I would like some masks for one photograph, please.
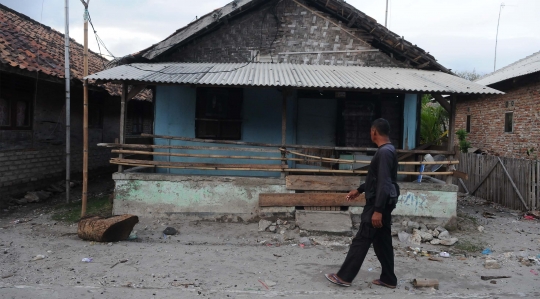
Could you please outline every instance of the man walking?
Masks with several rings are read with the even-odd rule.
[[[352,200],[358,197],[361,193],[365,192],[366,204],[361,215],[361,222],[359,230],[356,236],[353,240],[346,258],[340,270],[335,274],[324,274],[330,282],[342,286],[349,287],[358,273],[372,243],[377,257],[382,267],[382,272],[380,278],[373,281],[374,284],[391,288],[396,288],[397,280],[394,270],[394,256],[391,233],[391,212],[395,209],[398,197],[400,193],[397,183],[397,175],[398,163],[395,149],[389,140],[390,126],[386,119],[379,118],[372,123],[371,130],[371,139],[379,147],[371,162],[365,182],[356,190],[350,191],[347,196],[347,200]]]

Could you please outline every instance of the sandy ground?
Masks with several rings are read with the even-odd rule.
[[[31,204],[12,210],[0,210],[0,298],[264,298],[348,298],[352,297],[373,298],[540,298],[540,266],[534,263],[519,262],[520,257],[537,256],[540,252],[540,222],[536,220],[523,220],[520,213],[484,204],[478,199],[465,197],[460,200],[461,230],[451,233],[463,242],[481,244],[494,250],[490,256],[501,264],[501,269],[485,269],[483,265],[486,257],[479,252],[463,252],[454,247],[422,245],[422,249],[435,253],[446,250],[452,255],[441,262],[429,260],[427,256],[414,255],[409,248],[394,238],[396,257],[396,271],[399,281],[398,289],[392,290],[373,285],[369,282],[379,277],[380,267],[372,249],[351,288],[336,287],[327,281],[322,274],[337,271],[345,256],[351,238],[336,236],[308,236],[322,244],[302,247],[298,246],[298,235],[291,231],[286,234],[292,240],[285,240],[278,234],[257,231],[257,223],[230,223],[142,219],[135,229],[138,239],[106,244],[83,241],[76,236],[77,225],[52,221],[51,216],[51,203]],[[410,281],[415,278],[434,278],[440,281],[440,289],[414,289]],[[481,275],[508,275],[509,279],[497,279],[495,284],[480,279]],[[166,237],[161,233],[167,225],[180,230],[178,235]],[[101,192],[107,191],[111,184],[97,181],[90,186]],[[495,213],[494,220],[482,217],[484,211]],[[475,228],[482,224],[486,229],[482,234]],[[94,259],[89,263],[80,261],[86,257]],[[37,255],[44,255],[43,259],[33,260]]]

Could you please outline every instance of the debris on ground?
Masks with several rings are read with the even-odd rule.
[[[453,238],[448,231],[444,228],[440,226],[432,227],[434,229],[429,229],[425,224],[411,221],[405,221],[401,224],[405,230],[397,233],[398,239],[403,243],[407,243],[417,245],[424,243],[429,243],[432,245],[440,245],[451,246],[458,242],[458,238]]]
[[[46,258],[46,256],[44,255],[37,255],[31,260],[34,261],[41,260]]]
[[[96,216],[84,218],[79,221],[77,233],[80,239],[100,242],[115,242],[127,239],[131,233],[134,227],[139,221],[138,216],[126,214],[127,215],[120,215],[107,218],[104,218]]]
[[[168,235],[176,235],[178,232],[175,228],[171,227],[167,227],[163,232],[163,234]]]
[[[511,276],[481,276],[481,280],[486,280],[484,281],[489,280],[498,279],[511,278]]]
[[[413,286],[416,288],[432,288],[439,289],[439,281],[436,279],[421,278],[417,278],[413,280]]]
[[[501,267],[497,260],[489,259],[485,261],[484,266],[487,269],[500,269]]]
[[[91,258],[84,258],[80,261],[84,262],[89,263],[93,261],[93,259]]]

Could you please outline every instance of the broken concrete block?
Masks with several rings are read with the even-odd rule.
[[[271,221],[266,220],[262,219],[259,221],[259,225],[258,230],[260,232],[264,231],[271,225]]]
[[[418,235],[420,236],[422,242],[427,242],[432,240],[433,238],[432,234],[431,234],[427,232],[416,229],[413,230],[413,235],[417,234]]]
[[[410,228],[418,229],[420,226],[420,224],[416,222],[410,221],[407,223],[407,227],[412,227]]]
[[[451,239],[440,240],[440,245],[451,246],[458,242],[458,238],[449,238]]]
[[[274,225],[270,225],[268,228],[269,231],[272,232],[276,232],[276,226]]]
[[[283,223],[284,222],[280,219],[279,218],[276,222],[277,225],[282,225]]]
[[[433,236],[434,237],[438,237],[440,233],[436,229],[432,231],[431,232]]]
[[[403,231],[398,233],[398,238],[400,242],[405,243],[409,243],[410,241],[410,236],[412,236],[408,233]]]
[[[434,240],[430,241],[430,244],[433,245],[439,245],[441,241],[440,239],[432,239]]]
[[[422,241],[422,237],[420,235],[418,230],[414,230],[412,235],[410,236],[409,241],[412,244],[420,245]]]
[[[435,229],[438,231],[441,232],[448,231],[446,229],[441,226],[439,226]]]
[[[485,229],[483,226],[478,226],[478,228],[477,228],[480,233],[483,233]]]
[[[440,233],[438,237],[438,238],[442,240],[448,239],[452,238],[451,237],[448,231],[444,231]]]
[[[420,223],[420,230],[426,232],[424,231],[428,231],[428,229],[426,225],[422,223],[421,225]]]
[[[495,260],[489,259],[485,261],[484,266],[487,269],[500,269],[501,267],[499,263]]]
[[[306,246],[310,246],[311,244],[311,240],[310,242],[309,238],[305,237],[303,237],[299,239],[299,244],[302,244]]]

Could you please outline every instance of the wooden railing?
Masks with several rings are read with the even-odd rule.
[[[347,174],[367,174],[367,170],[352,169],[345,170],[322,168],[322,164],[371,164],[370,160],[342,159],[323,157],[305,154],[299,151],[303,149],[319,149],[349,152],[375,152],[377,148],[336,147],[304,145],[285,145],[225,140],[214,140],[158,135],[142,134],[142,136],[160,139],[175,140],[187,142],[200,143],[225,144],[230,146],[171,145],[124,144],[114,143],[100,143],[99,146],[114,148],[111,152],[119,154],[119,158],[113,158],[110,162],[116,165],[159,168],[209,170],[256,171],[294,173],[324,173]],[[138,155],[161,156],[182,158],[246,160],[273,162],[282,162],[273,164],[213,163],[176,162],[129,159],[129,155]],[[460,162],[456,160],[434,162],[404,161],[397,162],[401,165],[431,165],[435,164],[454,165]],[[397,149],[397,153],[410,154],[453,154],[453,152],[427,150],[409,150]],[[455,171],[434,172],[398,171],[398,174],[407,175],[454,175]],[[321,168],[313,169],[289,168],[287,162],[310,163],[319,163]],[[246,152],[246,155],[233,155],[198,153],[191,153],[195,150],[213,151]],[[249,152],[254,153],[275,153],[275,156],[248,155]],[[156,150],[169,150],[169,152],[155,151]]]

